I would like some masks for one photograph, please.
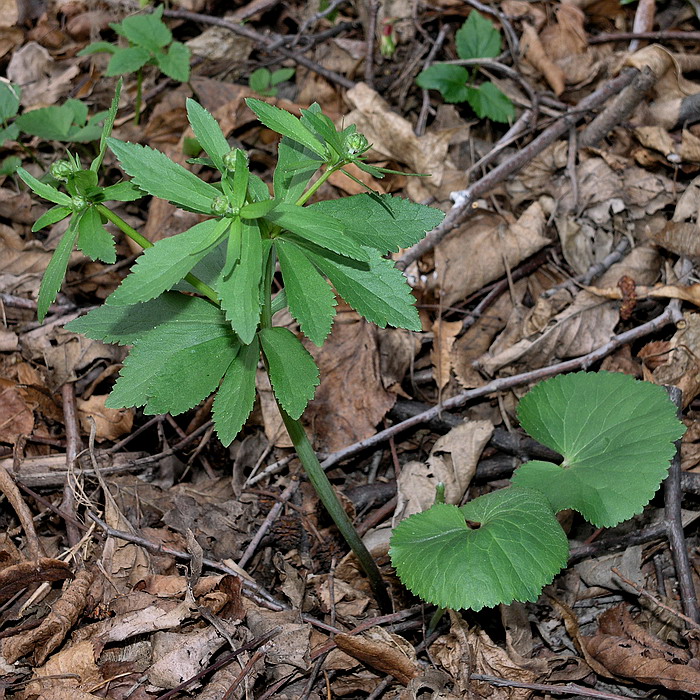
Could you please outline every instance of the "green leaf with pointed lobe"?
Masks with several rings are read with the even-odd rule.
[[[52,225],[62,220],[71,214],[72,210],[69,208],[64,206],[56,205],[48,210],[40,217],[36,221],[32,227],[32,232],[36,232],[41,230],[47,226]]]
[[[496,58],[500,53],[502,44],[500,32],[491,21],[473,9],[468,18],[454,36],[458,55],[462,59]]]
[[[301,416],[319,383],[319,370],[310,354],[292,332],[285,328],[275,327],[260,329],[259,336],[268,366],[271,383],[277,400],[290,417],[295,420]]]
[[[43,322],[50,306],[54,301],[64,279],[72,251],[78,235],[78,219],[73,216],[67,230],[62,237],[49,262],[41,282],[37,303],[37,314],[39,322]]]
[[[527,462],[514,473],[514,485],[537,489],[548,497],[556,511],[572,507],[597,527],[611,527],[639,513],[657,490],[676,451],[674,443],[686,430],[676,416],[676,409],[662,387],[621,374],[606,372],[581,372],[554,377],[535,386],[520,402],[518,412],[522,427],[540,442],[563,455],[562,466],[538,461]]]
[[[125,172],[133,177],[133,182],[146,192],[152,195],[169,201],[186,209],[211,215],[211,203],[214,198],[220,196],[219,190],[199,178],[180,165],[174,162],[163,153],[149,147],[109,138],[108,145],[115,154]]]
[[[444,217],[444,213],[436,208],[418,204],[406,199],[389,195],[360,194],[339,199],[323,201],[306,207],[306,211],[317,212],[330,216],[340,221],[346,234],[362,245],[372,247],[383,253],[390,251],[398,251],[400,247],[410,247],[422,239],[426,232],[438,226]]]
[[[420,73],[416,79],[416,84],[423,89],[434,89],[439,90],[446,102],[451,103],[465,102],[468,98],[469,92],[467,85],[470,75],[465,67],[441,63],[435,63]]]
[[[191,54],[188,46],[180,42],[172,42],[165,53],[156,53],[156,59],[157,65],[163,73],[174,80],[184,83],[188,81],[190,77],[190,64]]]
[[[43,183],[38,180],[24,169],[20,167],[17,171],[18,175],[33,192],[43,198],[56,204],[70,208],[72,204],[71,197],[66,194],[47,184]]]
[[[135,72],[144,66],[151,59],[151,54],[148,49],[138,46],[124,48],[119,48],[113,53],[104,75],[109,77],[131,73]]]
[[[568,541],[547,500],[542,493],[525,488],[509,487],[478,497],[460,508],[452,505],[438,504],[423,512],[410,516],[398,524],[391,537],[390,552],[392,563],[403,583],[415,594],[427,601],[444,608],[477,610],[511,602],[536,600],[542,590],[567,563]]]
[[[383,259],[377,250],[367,248],[370,257],[369,266],[358,264],[330,255],[324,256],[308,251],[307,256],[332,282],[340,296],[368,320],[383,328],[389,325],[410,330],[421,331],[421,325],[413,295],[404,275],[395,267],[392,261]]]
[[[167,26],[161,19],[162,9],[160,15],[156,12],[147,14],[127,16],[119,25],[119,34],[125,37],[133,44],[147,48],[154,52],[167,45],[172,41],[172,34]]]
[[[474,111],[480,118],[488,118],[494,121],[505,123],[512,121],[515,116],[515,109],[510,99],[495,85],[488,80],[477,87],[468,87],[468,91],[467,100]]]
[[[230,224],[228,219],[210,219],[195,225],[186,232],[160,240],[141,254],[131,272],[105,302],[112,305],[129,305],[149,300],[168,290],[187,275],[190,271],[207,253],[217,235],[222,236]],[[202,246],[205,241],[208,245]]]
[[[278,239],[275,242],[290,312],[299,323],[302,331],[313,343],[320,347],[330,332],[335,314],[335,296],[330,286],[310,261],[303,250],[291,242]]]
[[[89,257],[94,260],[99,260],[108,264],[113,264],[116,260],[116,248],[113,236],[103,227],[101,217],[94,207],[90,206],[80,215],[78,227],[79,229],[78,248]]]
[[[229,366],[218,390],[212,408],[214,422],[217,434],[222,444],[226,447],[234,440],[245,423],[254,406],[256,393],[256,376],[258,363],[260,356],[260,347],[258,341],[255,337],[251,344],[242,346],[240,350]]]
[[[276,132],[298,142],[323,158],[327,158],[327,149],[308,128],[303,125],[300,120],[285,110],[275,107],[264,102],[253,98],[247,98],[246,103],[264,125]]]
[[[223,157],[230,151],[230,147],[216,119],[196,101],[188,97],[186,104],[188,119],[194,133],[199,143],[212,160],[219,171],[224,172]]]

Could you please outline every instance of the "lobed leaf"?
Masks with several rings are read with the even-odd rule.
[[[301,416],[319,383],[319,370],[310,354],[292,332],[284,327],[262,328],[258,333],[267,363],[271,382],[277,401],[291,418],[295,420]]]
[[[492,83],[487,81],[476,87],[467,87],[468,93],[467,100],[474,111],[480,118],[488,118],[494,121],[506,123],[510,122],[515,116],[515,109],[510,99],[497,87]]]
[[[514,473],[514,485],[537,489],[548,497],[556,511],[572,507],[597,527],[610,527],[639,513],[657,490],[676,451],[675,443],[686,429],[676,416],[676,409],[662,387],[621,374],[605,372],[590,373],[580,372],[554,377],[535,386],[519,403],[518,414],[521,424],[535,439],[562,454],[564,461],[561,466],[541,461],[527,462]]]
[[[119,25],[121,35],[125,37],[132,43],[155,52],[169,44],[172,40],[172,32],[162,20],[162,7],[159,12],[157,11],[149,14],[133,15],[126,17]]]
[[[470,76],[466,68],[454,65],[437,63],[420,72],[416,79],[416,84],[423,89],[438,89],[447,103],[457,103],[467,101],[469,94],[469,90],[467,86]]]
[[[136,72],[145,65],[151,58],[151,53],[145,48],[136,46],[127,48],[119,48],[113,53],[104,75],[108,77],[132,73]]]
[[[94,207],[90,206],[80,214],[78,226],[79,234],[77,246],[80,250],[93,260],[99,260],[108,264],[113,264],[116,260],[116,248],[113,236],[103,227],[101,217]]]
[[[180,42],[173,42],[168,48],[167,53],[158,53],[156,56],[156,62],[161,71],[166,75],[174,80],[184,83],[190,80],[190,64],[191,54],[188,46]]]
[[[425,511],[406,518],[395,529],[391,538],[390,554],[392,563],[403,583],[415,594],[427,601],[444,608],[479,610],[484,607],[536,600],[542,590],[566,564],[568,555],[568,541],[546,498],[539,492],[523,488],[509,487],[478,497],[460,508],[452,505],[438,504]],[[477,525],[476,529],[469,528],[468,521]]]
[[[56,204],[71,208],[72,204],[71,197],[66,194],[47,184],[41,182],[35,178],[23,168],[19,167],[17,171],[18,175],[33,192],[43,198]]]

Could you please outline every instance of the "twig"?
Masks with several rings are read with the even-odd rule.
[[[370,88],[374,88],[374,56],[376,37],[377,16],[380,8],[380,4],[379,0],[368,0],[368,18],[366,42],[364,78],[365,82]]]
[[[423,65],[423,71],[430,67],[442,45],[450,29],[448,24],[442,25],[426,59]],[[420,113],[416,123],[415,132],[416,136],[421,136],[424,134],[427,120],[427,116],[430,103],[429,91],[426,89],[422,89],[422,104]]]
[[[310,27],[325,17],[333,13],[340,5],[344,4],[348,0],[331,0],[326,8],[314,14],[305,20],[299,28],[296,37],[291,45],[295,45],[301,36],[305,35]]]
[[[656,4],[656,0],[639,0],[635,14],[632,31],[636,36],[631,41],[628,48],[628,52],[632,53],[638,50],[641,44],[641,40],[638,35],[642,32],[653,29]]]
[[[66,436],[66,479],[63,491],[63,497],[62,510],[76,515],[76,501],[73,482],[75,465],[78,453],[82,450],[82,446],[79,433],[75,395],[75,388],[73,382],[67,382],[61,387],[64,421]],[[72,522],[66,520],[66,530],[69,544],[72,548],[81,538],[80,531]]]
[[[387,440],[392,436],[411,428],[422,424],[436,417],[443,411],[454,410],[475,399],[494,393],[535,382],[560,373],[587,368],[601,360],[619,347],[656,331],[670,323],[680,322],[682,318],[680,311],[671,302],[660,315],[646,323],[617,335],[595,350],[583,356],[531,371],[508,377],[500,377],[479,388],[466,390],[430,409],[383,430],[371,437],[357,442],[331,455],[322,462],[322,467],[326,469],[350,457]]]
[[[645,39],[657,41],[681,41],[696,42],[700,41],[700,31],[694,31],[664,30],[664,31],[633,32],[603,33],[593,36],[588,37],[588,44],[595,44],[622,41],[626,41],[636,39]]]
[[[397,262],[397,267],[403,269],[432,249],[449,233],[468,217],[475,201],[509,176],[517,172],[535,157],[564,134],[583,117],[586,111],[596,108],[631,83],[639,71],[628,67],[618,76],[582,100],[576,108],[546,129],[528,145],[515,153],[467,189],[452,193],[451,197],[455,203],[441,224],[432,231],[419,243],[407,251]]]
[[[44,551],[35,529],[31,512],[22,497],[17,486],[9,473],[5,468],[0,466],[0,490],[5,496],[15,512],[25,533],[27,543],[27,547],[30,557],[34,562],[45,556]]]
[[[679,439],[676,443],[676,453],[671,462],[668,475],[664,483],[664,509],[668,538],[679,586],[682,606],[686,616],[695,623],[700,623],[700,613],[694,586],[693,578],[683,531],[681,505],[682,498],[681,481],[681,456]],[[682,392],[678,387],[672,386],[667,388],[670,397],[680,411],[682,404]]]

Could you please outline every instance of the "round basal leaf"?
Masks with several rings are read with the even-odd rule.
[[[459,508],[452,505],[438,504],[426,511],[411,516],[401,522],[393,532],[390,553],[393,564],[402,582],[417,596],[440,607],[456,609],[469,608],[476,610],[514,601],[536,600],[541,591],[567,562],[568,544],[566,536],[558,523],[546,498],[536,491],[511,486],[480,497]]]
[[[591,373],[582,372],[554,377],[534,387],[520,402],[518,414],[522,427],[537,440],[560,453],[565,458],[561,466],[543,462],[529,462],[515,472],[513,484],[539,490],[548,497],[556,511],[572,507],[597,527],[610,527],[639,513],[657,490],[675,453],[674,441],[680,439],[686,429],[676,416],[676,409],[663,387],[636,380],[628,375],[606,372]]]

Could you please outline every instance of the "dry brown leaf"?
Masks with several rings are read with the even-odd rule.
[[[388,632],[380,627],[373,627],[357,635],[337,634],[334,639],[338,647],[347,654],[365,663],[374,669],[391,675],[402,684],[406,685],[420,673],[414,648],[404,638]]]
[[[2,647],[3,656],[10,664],[33,651],[33,657],[36,664],[42,665],[50,654],[61,644],[77,621],[86,605],[87,595],[94,578],[93,573],[87,569],[82,569],[76,576],[57,602],[53,604],[51,611],[38,627],[15,636],[3,640]]]
[[[0,601],[10,600],[16,593],[33,584],[38,583],[58,581],[72,577],[72,572],[68,564],[60,560],[48,558],[41,558],[35,562],[24,562],[6,567],[0,571]]]
[[[99,697],[88,693],[91,689],[101,686],[104,680],[95,660],[95,651],[91,642],[83,641],[68,646],[49,658],[44,665],[34,670],[34,676],[31,683],[28,687],[29,697],[49,698],[53,700],[89,700]]]
[[[433,342],[430,355],[433,368],[433,377],[439,389],[443,389],[450,379],[452,368],[451,356],[453,346],[457,336],[461,330],[463,325],[461,321],[448,322],[439,317],[434,323],[432,328],[433,338]]]
[[[264,426],[265,435],[270,444],[280,448],[287,448],[292,447],[292,443],[284,426],[270,382],[268,374],[264,370],[258,369],[256,376],[256,388]]]
[[[93,395],[88,400],[77,399],[78,416],[82,430],[89,435],[92,427],[90,417],[95,421],[96,431],[95,437],[98,441],[109,440],[116,440],[123,435],[128,433],[132,430],[134,415],[134,409],[130,408],[122,409],[114,409],[104,406],[108,395]]]
[[[340,306],[332,331],[322,348],[306,344],[321,371],[321,382],[304,415],[304,421],[311,426],[317,448],[326,452],[333,452],[374,434],[378,424],[395,403],[396,395],[383,388],[380,375],[377,329],[348,308]]]
[[[15,444],[20,437],[29,435],[34,427],[34,416],[32,408],[28,405],[22,389],[14,382],[0,377],[0,441]]]
[[[564,71],[552,60],[545,49],[543,43],[534,27],[527,22],[523,22],[523,34],[521,40],[521,49],[524,53],[525,59],[543,75],[556,95],[562,94],[565,88],[565,78]]]
[[[388,390],[403,396],[407,396],[401,389],[400,385],[404,378],[415,356],[420,349],[420,341],[415,333],[402,329],[387,328],[378,330],[380,361],[380,371],[382,383]]]

